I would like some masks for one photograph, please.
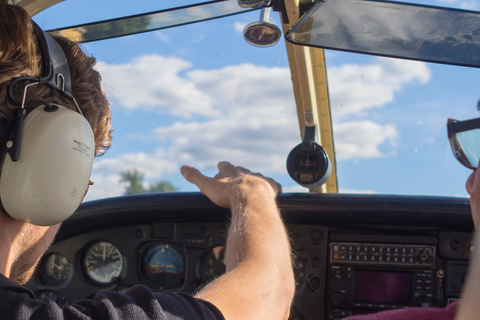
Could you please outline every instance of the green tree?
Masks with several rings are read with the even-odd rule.
[[[128,171],[123,171],[120,173],[121,177],[122,177],[120,181],[123,182],[127,182],[128,186],[126,187],[125,194],[137,194],[146,193],[146,191],[144,187],[143,186],[143,182],[145,174],[141,172],[136,169]]]
[[[167,181],[160,181],[155,184],[151,185],[150,186],[149,191],[150,193],[159,192],[172,192],[177,191],[177,188]]]
[[[125,191],[125,195],[134,194],[150,193],[159,192],[171,192],[179,190],[168,181],[160,181],[152,185],[152,184],[147,188],[144,187],[144,182],[145,174],[136,169],[120,172],[121,178],[120,182],[127,182],[128,184]]]

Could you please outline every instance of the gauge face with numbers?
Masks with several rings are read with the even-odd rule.
[[[72,273],[72,264],[68,261],[66,257],[59,253],[51,253],[45,260],[43,264],[45,278],[49,284],[59,285],[67,281],[71,277]]]
[[[103,284],[109,284],[114,282],[119,278],[122,273],[124,265],[123,257],[119,249],[109,242],[101,241],[103,242],[96,242],[87,249],[85,253],[83,265],[87,276],[96,283]]]

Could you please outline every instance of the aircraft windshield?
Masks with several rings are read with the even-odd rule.
[[[97,69],[102,73],[104,87],[112,107],[114,130],[114,142],[107,154],[95,161],[93,176],[95,182],[86,199],[91,200],[125,194],[131,181],[138,183],[137,190],[150,191],[167,190],[161,182],[169,182],[177,191],[196,191],[195,187],[184,181],[178,172],[181,164],[190,163],[212,176],[216,171],[215,162],[225,159],[272,177],[279,181],[287,192],[308,192],[288,176],[285,161],[290,150],[301,142],[285,45],[282,40],[273,47],[259,48],[246,44],[242,32],[245,25],[259,20],[259,10],[224,18],[157,31],[84,44],[85,49],[98,59]],[[475,106],[480,97],[477,81],[480,71],[476,69],[385,58],[326,50],[326,56],[339,188],[339,192],[429,195],[467,196],[463,186],[470,171],[457,162],[451,153],[446,130],[447,117],[462,120],[480,116]],[[34,19],[45,30],[188,4],[194,1],[139,1],[140,7],[133,8],[127,1],[92,1],[68,0],[38,14]],[[469,9],[480,10],[480,1],[448,2],[450,6],[470,6]],[[270,16],[279,27],[281,21],[276,11]],[[428,4],[441,5],[440,0]]]

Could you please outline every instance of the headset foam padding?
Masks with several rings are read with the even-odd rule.
[[[94,139],[91,127],[86,119],[80,114],[61,106],[55,111],[46,111],[45,106],[38,106],[26,118],[23,124],[18,161],[13,162],[8,154],[5,155],[0,178],[0,199],[5,210],[13,218],[26,221],[36,225],[52,225],[62,222],[75,212],[82,201],[87,190],[94,159]]]

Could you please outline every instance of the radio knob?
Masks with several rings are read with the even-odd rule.
[[[334,306],[339,306],[343,303],[344,299],[344,296],[340,293],[334,293],[330,295],[329,300],[331,305]]]
[[[424,299],[422,299],[418,301],[418,305],[421,307],[431,307],[433,304],[431,300],[426,298]]]

